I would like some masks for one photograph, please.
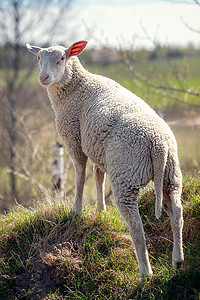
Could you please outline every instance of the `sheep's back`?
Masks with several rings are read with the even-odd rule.
[[[162,147],[162,143],[169,143],[171,147],[176,147],[176,143],[173,134],[168,126],[151,108],[151,107],[138,97],[112,80],[101,76],[93,76],[92,85],[96,87],[93,95],[90,89],[90,95],[85,103],[82,111],[81,124],[81,138],[83,151],[88,156],[96,163],[103,167],[101,168],[107,170],[106,153],[108,149],[114,149],[118,148],[122,155],[126,155],[126,152],[137,153],[141,156],[149,157],[152,149],[152,147]]]

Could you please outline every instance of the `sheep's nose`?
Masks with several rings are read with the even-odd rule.
[[[46,83],[44,82],[50,77],[47,75],[43,76],[40,76],[40,80],[42,84]]]

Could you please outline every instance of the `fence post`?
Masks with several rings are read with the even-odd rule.
[[[63,145],[57,142],[52,146],[53,157],[52,168],[53,189],[55,193],[62,197],[64,197],[64,157],[63,159],[64,152]]]

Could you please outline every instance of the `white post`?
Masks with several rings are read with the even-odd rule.
[[[61,195],[59,196],[64,197],[64,157],[63,159],[64,152],[62,144],[61,144],[57,142],[52,147],[53,155],[52,170],[53,188],[56,194]]]

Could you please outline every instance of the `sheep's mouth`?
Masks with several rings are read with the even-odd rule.
[[[43,82],[39,81],[40,84],[44,87],[49,87],[52,83],[53,85],[53,81],[51,82]]]
[[[50,85],[52,83],[45,82],[43,83],[41,83],[41,85],[46,86]]]

